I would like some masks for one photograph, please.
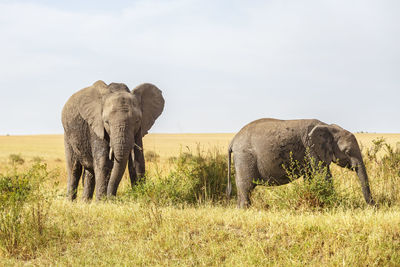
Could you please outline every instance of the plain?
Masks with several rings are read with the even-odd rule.
[[[225,183],[226,149],[234,134],[148,134],[144,140],[144,148],[147,153],[148,183],[132,192],[127,177],[124,177],[116,199],[111,201],[86,203],[79,200],[73,204],[65,199],[66,177],[62,135],[12,136],[0,136],[0,173],[2,178],[8,177],[45,178],[39,188],[36,197],[25,205],[26,213],[20,212],[27,217],[17,218],[20,229],[11,228],[7,220],[15,211],[2,205],[0,265],[143,265],[202,266],[207,265],[242,266],[298,266],[302,265],[315,266],[398,266],[400,262],[400,168],[399,148],[400,134],[379,134],[359,133],[355,135],[362,145],[373,194],[379,204],[377,208],[367,207],[363,202],[356,174],[339,168],[332,168],[337,204],[318,200],[304,193],[316,193],[312,189],[303,187],[304,182],[300,179],[292,184],[275,188],[259,186],[253,195],[253,206],[247,210],[236,209],[234,200],[228,201],[222,197],[224,186],[211,185],[207,175],[217,175],[221,184]],[[185,183],[176,179],[184,179],[198,179],[203,182],[186,188]],[[197,188],[205,194],[194,193],[193,188]],[[218,173],[211,171],[223,167]],[[158,183],[158,179],[163,179],[163,183]]]

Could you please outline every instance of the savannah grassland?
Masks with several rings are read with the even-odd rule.
[[[226,181],[226,148],[234,134],[150,134],[144,138],[144,151],[154,151],[153,156],[147,155],[147,182],[131,191],[127,176],[123,178],[115,200],[87,203],[80,201],[72,203],[65,200],[66,176],[62,135],[22,136],[0,136],[0,178],[22,179],[18,186],[30,192],[26,198],[23,190],[10,194],[12,187],[2,183],[0,230],[0,266],[23,265],[102,266],[107,265],[186,266],[400,266],[400,151],[396,152],[400,134],[355,134],[362,145],[372,192],[379,205],[376,209],[364,204],[356,173],[333,166],[334,190],[319,184],[310,187],[300,179],[287,186],[273,187],[258,186],[252,197],[253,205],[249,210],[236,209],[235,196],[229,202],[223,197]],[[9,203],[4,195],[14,197]]]

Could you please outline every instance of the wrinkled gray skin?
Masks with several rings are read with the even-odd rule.
[[[97,81],[91,86],[83,89],[71,96],[64,106],[62,113],[62,122],[64,129],[64,138],[68,181],[67,196],[73,201],[77,195],[77,189],[82,172],[84,169],[84,186],[83,199],[88,200],[92,198],[96,186],[96,198],[101,199],[106,196],[115,196],[119,184],[127,165],[128,167],[132,186],[137,183],[138,179],[144,175],[145,167],[142,145],[142,138],[148,131],[162,112],[164,105],[164,100],[161,92],[156,86],[146,83],[138,86],[130,92],[127,86],[121,83],[112,83],[108,85],[101,81]]]
[[[360,181],[364,197],[367,203],[373,205],[375,204],[371,196],[367,173],[362,158],[361,152],[356,139],[352,133],[334,124],[328,125],[316,119],[294,120],[281,120],[266,118],[251,122],[242,128],[233,139],[228,150],[228,182],[227,193],[230,197],[231,189],[230,175],[231,153],[234,153],[234,162],[236,174],[236,181],[238,196],[238,207],[247,207],[250,203],[250,194],[256,185],[254,181],[262,181],[270,185],[282,185],[292,182],[281,165],[289,166],[290,158],[290,152],[292,152],[292,158],[300,162],[304,162],[307,148],[309,148],[309,155],[328,168],[328,174],[326,179],[331,180],[329,165],[333,162],[339,165],[356,171]]]

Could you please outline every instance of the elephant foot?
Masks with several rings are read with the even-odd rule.
[[[250,207],[251,203],[252,202],[248,199],[249,200],[241,200],[239,199],[238,201],[237,208],[244,209],[246,209]]]

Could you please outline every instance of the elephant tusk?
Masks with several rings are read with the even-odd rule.
[[[137,147],[141,152],[143,150],[140,146],[135,143],[134,146]]]
[[[114,152],[113,154],[113,150],[111,146],[110,148],[109,155],[109,159],[112,160],[113,156]]]

